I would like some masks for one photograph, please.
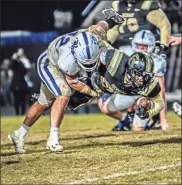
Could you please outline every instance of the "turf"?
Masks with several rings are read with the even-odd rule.
[[[172,184],[181,184],[181,154],[181,121],[174,113],[169,113],[168,118],[170,125],[170,130],[167,134],[159,130],[153,130],[136,133],[131,131],[127,132],[111,132],[111,128],[116,124],[115,120],[101,114],[85,115],[66,115],[61,128],[61,142],[65,149],[63,153],[51,153],[45,149],[46,141],[49,134],[49,117],[47,116],[41,118],[32,128],[25,139],[27,154],[20,155],[15,153],[13,145],[7,138],[8,133],[19,127],[24,117],[5,117],[1,118],[1,184],[67,184],[73,182],[80,184],[159,184],[163,183]],[[143,170],[143,172],[134,175],[133,172]],[[114,174],[121,174],[117,177],[111,176]],[[167,165],[175,165],[170,169]],[[157,169],[166,166],[166,169]],[[153,168],[153,171],[147,171]]]

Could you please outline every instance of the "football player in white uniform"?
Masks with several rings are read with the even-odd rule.
[[[51,117],[51,123],[50,134],[49,138],[47,142],[47,149],[54,151],[63,151],[63,147],[61,145],[59,141],[59,128],[61,123],[64,116],[64,111],[66,108],[70,98],[75,90],[93,97],[97,97],[100,95],[96,91],[88,86],[79,79],[79,77],[83,77],[86,72],[90,72],[96,69],[99,64],[98,60],[100,51],[99,43],[97,37],[90,33],[85,30],[81,30],[66,34],[57,38],[51,42],[46,51],[42,53],[38,59],[37,64],[37,70],[40,77],[42,81],[40,89],[40,94],[37,101],[31,106],[26,115],[26,117],[19,129],[12,132],[8,136],[12,141],[15,147],[15,150],[19,153],[25,153],[24,146],[24,138],[31,127],[39,118],[48,107],[52,106],[50,115]]]
[[[129,130],[130,128],[130,124],[131,122],[138,123],[134,125],[136,126],[143,127],[145,122],[149,121],[147,120],[143,120],[139,119],[135,114],[135,120],[133,120],[134,112],[132,106],[134,102],[140,96],[131,96],[115,94],[105,94],[100,98],[99,102],[99,106],[102,112],[114,118],[119,120],[118,124],[112,129],[116,131],[125,130]],[[135,52],[146,52],[151,55],[154,60],[154,70],[155,76],[158,80],[161,87],[161,91],[160,93],[164,100],[165,100],[164,76],[166,69],[166,61],[160,56],[156,55],[152,53],[154,49],[155,45],[155,38],[151,31],[145,30],[141,30],[135,34],[134,38],[132,41],[132,46],[130,47],[120,47],[120,50],[130,56],[131,55]],[[166,107],[160,112],[161,124],[163,130],[167,130],[168,129],[168,125],[166,117]],[[119,111],[122,110],[127,109],[128,107],[128,112],[126,116],[121,112]]]
[[[180,37],[170,36],[168,42],[169,40],[169,44],[172,46],[174,46],[182,44],[182,37],[178,36]],[[176,114],[180,117],[182,117],[182,109],[181,105],[177,102],[174,102],[173,105],[173,109]]]

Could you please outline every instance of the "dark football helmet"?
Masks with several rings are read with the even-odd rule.
[[[142,90],[146,88],[150,83],[154,76],[153,69],[154,71],[154,62],[151,56],[146,53],[142,52],[136,52],[129,57],[128,61],[128,65],[126,68],[126,76],[128,83],[133,88],[137,90]]]

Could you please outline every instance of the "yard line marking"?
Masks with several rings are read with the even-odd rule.
[[[173,168],[179,166],[181,166],[181,162],[179,162],[179,163],[167,165],[165,166],[161,166],[153,168],[151,168],[143,170],[134,171],[123,173],[117,173],[107,176],[100,178],[91,178],[83,179],[78,181],[74,181],[69,183],[64,183],[67,184],[81,184],[87,182],[94,182],[100,180],[100,179],[104,180],[113,179],[111,178],[116,178],[124,176],[133,175],[149,172],[153,172],[159,170],[165,170],[169,168]]]

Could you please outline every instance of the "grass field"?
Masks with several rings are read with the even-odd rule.
[[[111,132],[111,128],[116,124],[116,121],[101,114],[76,116],[78,115],[66,115],[61,128],[61,142],[65,149],[64,153],[51,153],[45,149],[46,141],[49,134],[49,117],[47,116],[41,118],[32,128],[25,140],[26,143],[25,148],[28,154],[19,155],[14,152],[14,147],[7,137],[8,133],[18,128],[24,117],[8,117],[1,118],[1,184],[70,184],[121,184],[181,184],[181,121],[174,113],[169,113],[168,117],[170,124],[170,132],[164,133],[160,130],[154,130],[137,133],[131,132]]]

